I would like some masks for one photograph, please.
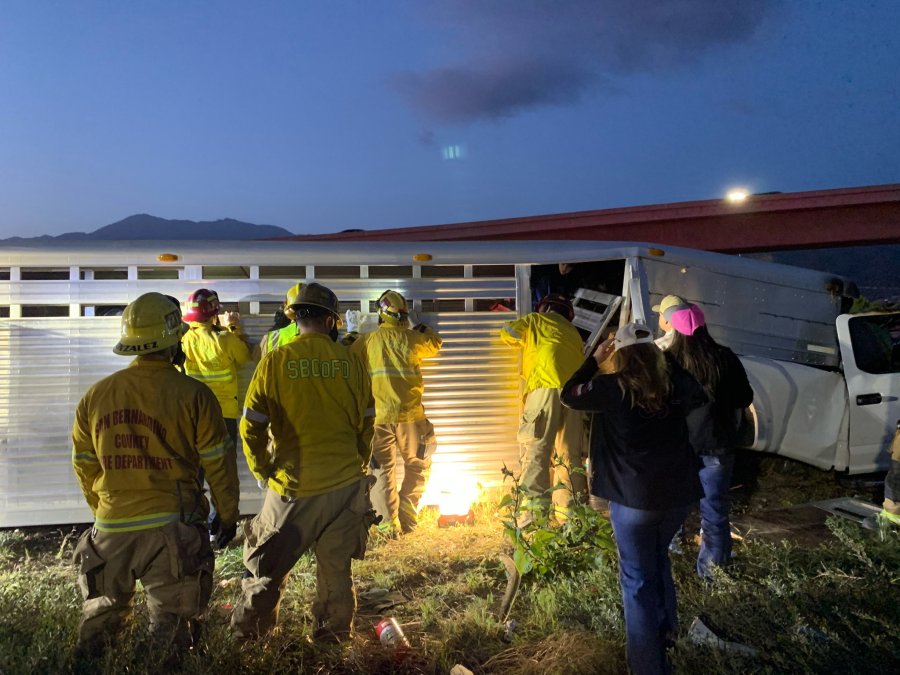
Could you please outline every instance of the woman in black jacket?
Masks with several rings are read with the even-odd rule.
[[[628,324],[618,330],[614,339],[605,341],[562,388],[561,401],[571,408],[596,413],[591,438],[592,492],[610,501],[610,515],[617,543],[625,618],[627,657],[632,673],[668,673],[664,647],[676,629],[675,591],[668,554],[668,543],[702,493],[697,473],[697,459],[689,445],[686,418],[689,409],[706,401],[699,384],[655,346],[650,329],[640,324]],[[612,356],[614,373],[598,375],[599,365]]]
[[[676,332],[668,353],[703,386],[708,402],[689,413],[687,421],[691,445],[702,461],[699,476],[705,496],[700,500],[701,542],[697,563],[698,574],[704,578],[711,578],[713,566],[726,566],[731,560],[730,507],[729,492],[735,457],[741,411],[752,403],[753,395],[744,367],[738,357],[729,349],[715,342],[708,332],[702,310],[693,304],[688,308],[674,312],[670,321]]]

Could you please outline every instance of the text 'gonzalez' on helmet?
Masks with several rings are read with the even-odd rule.
[[[572,303],[566,296],[556,293],[550,293],[541,299],[537,306],[536,311],[542,314],[545,310],[551,310],[556,312],[567,318],[571,322],[574,318],[574,309]]]
[[[160,293],[151,292],[142,295],[129,304],[124,310],[121,321],[121,337],[113,349],[114,353],[127,356],[147,354],[163,350],[178,343],[189,327],[183,322],[179,305]]]
[[[318,307],[328,311],[335,316],[336,327],[341,327],[343,322],[339,314],[339,302],[335,293],[328,288],[315,282],[304,283],[299,290],[294,301],[290,306],[296,314],[296,308],[307,306]]]
[[[296,314],[291,306],[297,303],[297,299],[304,285],[303,281],[292,286],[286,293],[283,311],[286,318],[293,322],[296,318]]]
[[[378,312],[384,321],[391,323],[398,324],[407,320],[408,316],[408,305],[406,300],[400,293],[390,290],[386,290],[379,298],[377,302],[378,306]]]
[[[205,322],[217,315],[221,310],[221,304],[215,291],[207,289],[198,289],[190,294],[185,304],[184,320],[190,322]]]

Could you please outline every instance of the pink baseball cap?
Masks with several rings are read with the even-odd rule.
[[[691,305],[687,308],[673,312],[669,320],[673,328],[678,332],[685,335],[690,336],[700,327],[705,325],[705,317],[701,309],[695,305]]]

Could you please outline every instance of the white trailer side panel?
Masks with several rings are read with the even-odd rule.
[[[647,258],[643,260],[648,279],[651,304],[658,304],[664,295],[675,294],[703,309],[710,333],[717,341],[729,347],[739,354],[834,368],[840,360],[834,322],[840,312],[839,299],[825,288],[828,275],[774,265],[774,273],[765,274],[765,268],[751,268],[744,270],[739,264],[726,268],[716,259],[679,260],[677,255],[659,259]]]
[[[0,527],[91,522],[92,518],[72,472],[70,432],[76,405],[90,384],[126,366],[129,360],[111,353],[120,326],[120,317],[78,317],[0,318]],[[434,425],[439,446],[425,503],[437,491],[480,483],[486,487],[502,482],[502,464],[519,467],[515,433],[519,412],[518,353],[499,342],[499,326],[516,315],[508,312],[474,311],[440,311],[442,304],[451,307],[517,296],[512,267],[507,277],[365,279],[361,278],[320,279],[337,292],[343,306],[365,307],[388,287],[404,293],[413,303],[437,303],[438,312],[419,312],[419,319],[435,328],[445,340],[441,354],[424,365],[426,411]],[[206,285],[217,290],[224,303],[277,302],[296,279],[182,281],[146,279],[125,281],[32,281],[10,284],[5,290],[10,301],[30,305],[57,304],[107,305],[124,304],[143,292],[158,290],[184,299],[190,290]],[[239,456],[242,513],[257,511],[263,496]],[[255,343],[271,322],[271,316],[244,316],[247,332]],[[253,368],[248,366],[241,375],[242,388],[246,387]]]

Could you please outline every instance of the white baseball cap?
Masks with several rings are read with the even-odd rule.
[[[617,330],[614,340],[614,346],[616,351],[625,347],[641,344],[650,344],[654,343],[653,333],[645,324],[639,323],[630,323]]]

